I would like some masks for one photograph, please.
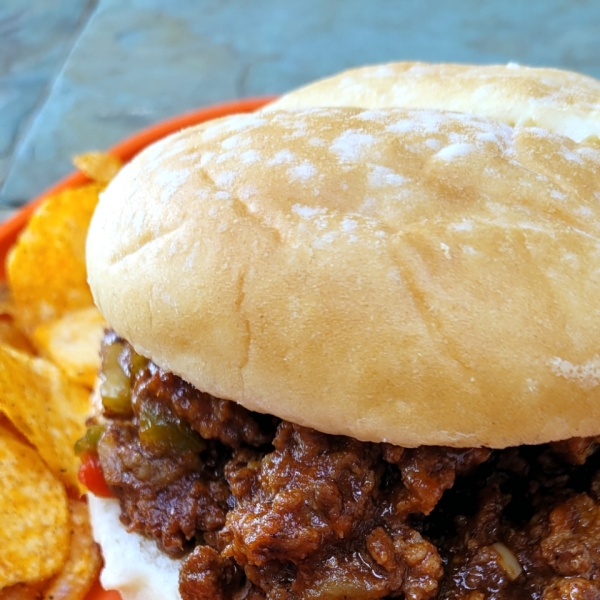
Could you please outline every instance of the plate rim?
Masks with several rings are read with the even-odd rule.
[[[107,149],[108,153],[116,156],[125,161],[129,160],[147,146],[160,139],[183,128],[221,117],[235,114],[253,112],[274,100],[277,96],[261,96],[218,103],[185,112],[163,120],[137,131],[121,140]],[[0,263],[0,280],[5,279],[5,257],[11,247],[35,210],[44,199],[65,189],[82,185],[90,181],[81,171],[73,171],[44,190],[30,201],[24,205],[12,216],[0,224],[0,255],[3,259]]]

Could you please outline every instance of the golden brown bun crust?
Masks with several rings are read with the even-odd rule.
[[[180,132],[144,151],[122,170],[103,195],[91,226],[87,248],[90,285],[99,308],[115,329],[145,355],[209,393],[326,432],[403,445],[505,446],[600,434],[600,149],[532,128],[515,128],[467,115],[403,109],[376,111],[331,108],[234,116]]]
[[[434,64],[407,62],[401,62],[357,68],[313,83],[285,95],[270,105],[266,110],[291,109],[315,106],[349,106],[370,108],[408,107],[458,111],[489,118],[511,125],[536,126],[567,136],[576,141],[600,141],[600,81],[577,73],[553,69],[525,67],[513,64],[505,65],[486,65]]]

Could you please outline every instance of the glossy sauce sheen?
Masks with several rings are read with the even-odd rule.
[[[121,502],[123,522],[132,529],[155,539],[161,549],[174,556],[185,556],[180,574],[180,590],[184,600],[239,598],[281,600],[312,598],[367,600],[402,596],[415,600],[438,598],[449,600],[594,599],[600,597],[600,453],[595,453],[597,439],[576,439],[550,445],[513,448],[500,451],[430,447],[407,449],[324,434],[264,415],[249,412],[241,406],[205,394],[150,362],[142,364],[127,343],[110,332],[104,340],[105,371],[112,372],[114,358],[130,382],[131,405],[110,417],[97,449],[107,483]]]

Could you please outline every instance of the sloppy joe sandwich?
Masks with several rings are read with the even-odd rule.
[[[148,148],[122,169],[104,193],[93,218],[87,242],[88,277],[96,304],[110,325],[102,346],[101,411],[93,430],[98,461],[113,499],[90,498],[94,525],[106,557],[104,584],[120,587],[125,598],[240,599],[433,599],[596,598],[600,592],[600,461],[595,451],[600,429],[600,147],[593,138],[599,126],[600,88],[563,74],[573,84],[571,108],[557,95],[564,124],[576,113],[578,125],[553,128],[549,106],[522,122],[493,111],[477,115],[477,102],[430,107],[277,107],[259,113],[229,117],[182,131]],[[152,577],[118,563],[124,535],[144,562],[163,566],[149,568]],[[542,70],[526,72],[543,85],[553,85]],[[370,91],[367,77],[364,98],[378,106]]]

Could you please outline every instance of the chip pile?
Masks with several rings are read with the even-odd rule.
[[[0,482],[0,600],[84,600],[97,579],[102,562],[98,546],[93,541],[86,504],[80,499],[81,491],[77,476],[79,461],[74,452],[74,443],[85,434],[85,422],[89,414],[90,396],[99,367],[99,350],[105,322],[95,307],[86,281],[85,242],[88,226],[100,192],[122,166],[119,159],[101,152],[77,156],[74,164],[92,180],[88,184],[64,191],[48,198],[35,213],[7,257],[7,284],[0,284]]]

